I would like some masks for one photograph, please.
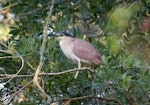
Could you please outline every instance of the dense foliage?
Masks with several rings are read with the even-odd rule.
[[[150,0],[55,0],[54,9],[53,7],[52,15],[49,20],[49,25],[55,32],[66,31],[75,36],[75,37],[84,38],[93,44],[99,51],[102,55],[107,65],[101,65],[92,72],[87,70],[80,71],[78,78],[74,79],[75,72],[70,72],[59,75],[46,75],[40,76],[39,80],[40,84],[47,94],[51,97],[52,105],[58,104],[69,105],[112,105],[116,104],[125,105],[150,105],[150,53]],[[5,88],[0,90],[1,104],[16,103],[20,105],[24,104],[29,105],[41,105],[45,103],[46,98],[32,82],[34,74],[40,62],[40,52],[43,38],[39,37],[39,33],[43,32],[45,23],[51,4],[51,0],[1,0],[0,19],[0,83],[6,83]],[[70,69],[77,68],[77,65],[73,63],[65,57],[59,47],[58,41],[54,38],[50,37],[47,40],[44,52],[44,62],[41,73],[55,73],[65,71]],[[18,77],[13,77],[12,73],[15,74],[19,71]],[[9,90],[12,95],[5,95]],[[7,82],[12,76],[13,78],[11,81]]]

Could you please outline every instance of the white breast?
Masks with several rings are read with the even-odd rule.
[[[72,45],[70,44],[65,43],[67,42],[62,41],[61,40],[59,44],[60,44],[61,51],[62,50],[66,57],[70,59],[72,51]]]
[[[72,51],[74,50],[72,50],[73,46],[71,42],[72,40],[71,39],[67,39],[68,37],[66,39],[60,40],[59,44],[61,49],[66,57],[69,59],[70,59],[76,63],[80,60],[76,55],[74,55]]]

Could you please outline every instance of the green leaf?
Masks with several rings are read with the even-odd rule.
[[[117,54],[119,51],[120,50],[118,41],[118,37],[114,35],[112,35],[108,37],[107,40],[108,48],[109,46],[110,50],[113,54]]]

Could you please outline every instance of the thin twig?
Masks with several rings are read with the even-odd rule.
[[[36,69],[28,62],[26,62],[29,67],[33,70],[35,71]]]
[[[8,50],[0,50],[0,52],[10,54],[14,54],[14,53]]]
[[[69,70],[66,70],[61,72],[57,72],[57,73],[39,73],[38,76],[56,76],[56,75],[62,75],[62,74],[65,74],[70,72],[83,71],[83,70],[91,70],[88,67],[82,67],[82,68],[74,68],[74,69],[69,69]],[[35,76],[35,74],[31,74],[31,75],[16,75],[16,76],[14,76],[15,74],[0,74],[0,76],[7,77],[7,78],[5,78],[6,80],[8,78],[14,77],[14,78],[32,77]],[[4,78],[3,79],[4,79]]]
[[[143,66],[129,66],[121,65],[117,65],[119,66],[114,66],[111,68],[117,69],[117,68],[130,69],[145,69],[150,70],[150,66],[145,66],[147,67]]]
[[[92,98],[100,100],[111,101],[112,101],[118,104],[119,105],[123,105],[121,102],[115,99],[111,98],[99,97],[91,95],[87,95],[87,96],[80,97],[70,98],[65,98],[64,101],[68,102],[80,100],[87,98]]]
[[[7,6],[2,8],[1,10],[0,8],[0,12],[4,10],[12,7],[17,5],[19,3],[13,3],[15,4],[11,4]]]
[[[24,60],[22,56],[18,56],[19,59],[20,57],[21,63],[22,63],[20,68],[15,75],[14,75],[4,84],[6,85],[8,83],[20,73],[24,66]],[[4,52],[9,54],[13,54],[12,55],[14,54],[19,55],[15,50],[9,47],[4,43],[1,41],[0,40],[0,44],[7,48],[7,49],[11,51],[0,50],[0,52]],[[11,57],[10,55],[9,58]],[[14,57],[13,55],[12,57]],[[11,52],[12,53],[10,53],[10,52]],[[6,56],[5,55],[5,57],[6,57]],[[16,57],[17,57],[17,56],[16,55]]]
[[[91,70],[87,67],[82,67],[84,68],[78,68],[70,69],[65,71],[54,73],[46,73],[46,75],[52,75],[52,76],[64,74],[70,72],[80,71],[85,70]],[[40,75],[45,75],[45,73],[40,73]]]
[[[26,16],[32,14],[33,14],[44,8],[46,8],[44,7],[50,4],[49,2],[43,5],[42,6],[42,7],[37,8],[31,11],[20,14],[17,15],[17,17],[23,18],[21,17]]]
[[[18,70],[16,74],[11,77],[5,84],[7,84],[8,83],[20,73],[24,66],[24,60],[22,56],[19,56],[22,64],[21,65],[20,69]]]
[[[43,66],[44,62],[44,55],[45,47],[47,40],[47,35],[48,25],[50,22],[50,18],[52,14],[54,4],[55,0],[52,0],[49,12],[45,22],[45,25],[43,31],[43,39],[41,48],[40,53],[40,61],[35,73],[35,75],[33,79],[33,82],[38,88],[42,93],[43,94],[47,97],[47,102],[50,102],[51,99],[49,95],[47,94],[46,93],[42,88],[39,83],[38,78],[38,76]]]
[[[26,87],[33,82],[32,80],[29,82],[17,91],[11,95],[11,99],[10,97],[9,102],[14,98],[14,96]]]
[[[17,54],[17,52],[13,49],[7,46],[6,44],[1,41],[0,42],[1,46],[2,45],[11,51]]]
[[[18,58],[20,56],[2,56],[4,57],[0,57],[0,59],[12,58]]]

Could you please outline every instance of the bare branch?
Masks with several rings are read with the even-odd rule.
[[[28,62],[26,62],[29,67],[33,70],[35,71],[36,69]]]
[[[12,52],[17,54],[17,52],[15,50],[11,48],[1,41],[0,40],[0,44],[7,48],[8,50],[12,51]],[[5,52],[5,50],[0,50],[3,51]],[[7,52],[7,51],[6,50],[6,52]],[[12,53],[11,52],[11,54],[12,54]]]
[[[45,24],[43,31],[43,39],[41,48],[40,53],[40,61],[35,73],[35,75],[33,79],[33,82],[38,88],[42,93],[44,95],[48,98],[47,101],[48,102],[50,102],[51,99],[49,95],[47,94],[46,93],[42,88],[39,83],[38,78],[38,76],[43,66],[44,62],[44,55],[45,47],[47,40],[47,35],[48,25],[50,22],[50,18],[52,14],[54,4],[55,0],[52,0],[49,12],[48,11],[48,15],[46,19]]]
[[[47,3],[42,5],[42,7],[37,8],[31,11],[20,14],[19,13],[17,17],[22,18],[23,16],[27,16],[28,15],[33,14],[44,8],[46,7],[44,6],[50,5],[50,2]]]
[[[20,73],[24,66],[24,60],[22,56],[19,56],[20,59],[22,63],[20,68],[17,73],[10,78],[6,83],[7,84],[8,83]]]
[[[9,54],[15,54],[11,51],[7,50],[0,50],[0,52],[6,53]]]
[[[34,81],[31,81],[29,82],[20,89],[11,95],[11,99],[10,97],[9,102],[14,98],[14,96],[26,87]]]
[[[46,76],[47,75],[51,75],[52,76],[64,74],[70,72],[80,71],[85,70],[91,70],[87,67],[82,67],[84,68],[78,68],[70,69],[65,71],[54,73],[46,73]],[[43,75],[45,75],[45,73],[40,73],[41,77]]]
[[[117,66],[113,66],[112,68],[116,69],[117,68],[130,69],[143,69],[150,70],[150,66],[144,67],[146,66],[129,66],[131,67],[123,65],[119,65]]]
[[[22,63],[20,68],[17,73],[10,78],[5,84],[9,83],[10,81],[18,75],[23,68],[24,66],[24,60],[22,56],[7,56],[3,57],[0,57],[0,59],[4,58],[2,59],[7,58],[16,58],[14,57],[18,58],[16,57],[20,58],[21,62]],[[0,51],[1,52],[2,52],[13,55],[14,54],[19,55],[15,50],[11,48],[1,41],[0,40],[0,44],[7,48],[8,50],[9,51],[1,50]]]
[[[7,6],[2,8],[1,10],[0,8],[0,12],[4,10],[12,7],[18,5],[18,3],[13,3],[15,4],[11,4]]]
[[[0,57],[0,59],[12,58],[18,58],[20,56],[2,56],[4,57]]]
[[[38,76],[53,76],[65,74],[71,72],[73,72],[85,70],[91,70],[87,67],[83,67],[81,68],[77,68],[66,70],[61,72],[53,73],[39,73]],[[11,77],[18,78],[28,77],[32,77],[36,74],[26,75],[19,75],[13,76],[16,74],[0,74],[0,76],[6,77],[2,79],[13,78]]]
[[[121,102],[115,99],[111,98],[99,97],[91,95],[87,95],[87,96],[80,97],[70,98],[66,98],[63,100],[70,103],[71,101],[75,101],[84,99],[88,98],[92,98],[100,100],[111,101],[112,101],[118,104],[119,105],[123,105]]]

